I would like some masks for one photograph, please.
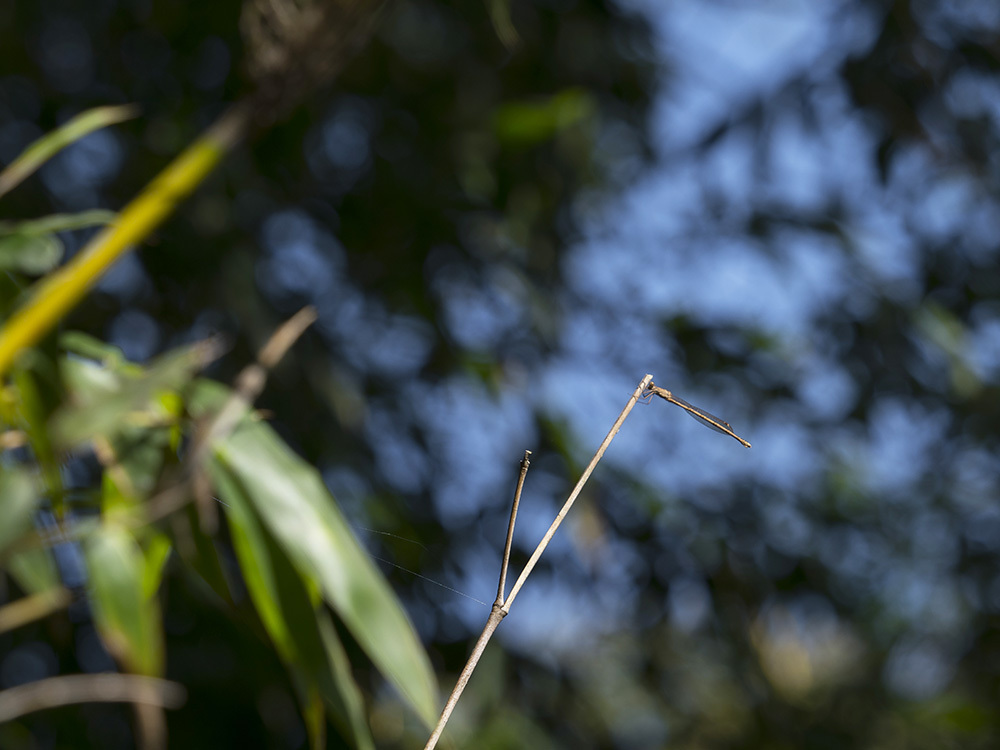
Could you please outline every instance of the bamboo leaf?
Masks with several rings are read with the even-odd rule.
[[[358,739],[358,750],[368,750],[374,746],[366,719],[365,708],[360,691],[345,691],[340,689],[341,685],[354,682],[349,660],[340,639],[337,634],[333,621],[328,612],[320,611],[317,620],[327,659],[331,669],[332,680],[324,680],[320,682],[320,689],[327,702],[348,719],[354,736]],[[342,702],[343,708],[337,708]]]
[[[17,232],[12,232],[0,235],[0,270],[11,270],[30,275],[38,275],[48,272],[58,265],[62,257],[64,248],[60,240],[51,233],[36,234]]]
[[[520,43],[520,38],[511,18],[510,0],[487,0],[490,19],[496,34],[508,52],[513,52]]]
[[[128,425],[130,416],[145,412],[154,417],[165,413],[156,397],[164,392],[176,390],[186,385],[194,373],[214,356],[214,346],[207,341],[166,353],[153,362],[150,367],[136,376],[127,375],[128,370],[104,368],[91,362],[69,358],[64,361],[64,373],[74,403],[64,408],[54,416],[51,425],[52,438],[62,447],[71,447],[98,436],[110,438],[120,433],[123,425]]]
[[[591,95],[579,88],[567,88],[548,98],[534,101],[516,101],[505,104],[497,111],[494,124],[497,136],[500,140],[513,146],[530,146],[549,140],[565,129],[594,116],[596,105]]]
[[[124,357],[122,350],[118,347],[79,331],[67,331],[60,334],[58,338],[59,347],[64,351],[99,363],[109,370],[116,371],[126,368],[133,368],[133,373],[137,374],[142,371],[139,366],[128,362]]]
[[[160,611],[155,593],[147,595],[148,579],[153,577],[147,572],[147,561],[139,544],[127,530],[106,522],[87,539],[85,546],[91,597],[97,628],[106,647],[129,672],[159,677],[163,671],[163,638]]]
[[[54,214],[35,219],[16,222],[0,222],[0,236],[11,234],[40,235],[109,224],[115,220],[116,214],[112,211],[101,209],[95,209],[71,214]]]
[[[57,129],[43,136],[30,145],[25,151],[0,174],[0,197],[6,193],[33,173],[43,164],[64,148],[94,131],[136,117],[139,111],[135,106],[107,106],[90,109],[76,116]]]
[[[302,575],[317,582],[323,594],[373,662],[401,692],[428,727],[436,720],[436,685],[429,661],[409,620],[393,592],[354,536],[316,471],[288,448],[269,426],[244,418],[234,433],[217,441],[212,461],[220,462],[245,489],[264,526],[274,537]],[[228,389],[208,381],[198,381],[191,403],[193,415],[204,417],[219,409],[228,397]]]
[[[116,216],[112,211],[94,210],[73,214],[59,214],[21,222],[0,222],[0,269],[15,270],[27,274],[39,274],[47,272],[57,266],[63,255],[63,244],[54,234],[58,232],[111,223]]]
[[[164,569],[172,550],[172,545],[169,538],[165,534],[153,532],[145,542],[142,586],[143,594],[148,599],[155,597],[161,585]]]
[[[31,527],[32,516],[38,501],[38,494],[29,473],[21,468],[5,468],[0,474],[0,515],[4,519],[0,526],[0,552]]]
[[[47,421],[52,409],[52,395],[51,378],[44,378],[47,361],[40,357],[35,357],[37,367],[33,369],[17,367],[14,374],[17,414],[39,467],[44,487],[57,513],[61,513],[63,502],[63,490],[61,470],[55,446],[52,443],[52,437],[47,427]]]
[[[328,616],[319,604],[319,596],[315,586],[308,586],[286,555],[260,523],[244,488],[219,461],[211,464],[212,477],[226,505],[226,515],[233,543],[248,590],[264,625],[282,659],[294,672],[313,746],[324,746],[322,732],[324,728],[322,704],[315,705],[315,699],[321,694],[333,710],[336,722],[357,748],[373,750],[374,744],[366,722],[363,700]]]
[[[191,532],[185,536],[185,543],[177,543],[176,548],[188,569],[195,574],[191,579],[199,585],[204,596],[216,595],[221,602],[235,607],[226,571],[212,537],[200,532],[198,516],[194,506],[189,504],[184,511],[184,523]]]
[[[6,569],[25,593],[36,594],[53,590],[61,585],[55,563],[50,550],[42,547],[34,547],[12,554],[10,558],[6,563]]]

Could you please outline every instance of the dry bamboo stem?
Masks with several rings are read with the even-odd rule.
[[[140,703],[169,708],[179,708],[186,700],[186,690],[176,682],[139,675],[119,674],[101,674],[85,675],[79,674],[48,678],[12,688],[0,692],[0,723],[14,719],[31,712],[77,703],[92,702],[125,702]]]
[[[521,463],[521,471],[515,495],[502,567],[498,595],[486,624],[443,710],[437,725],[426,743],[424,750],[434,750],[447,723],[482,655],[490,639],[501,621],[508,613],[514,599],[576,500],[593,471],[635,404],[652,380],[652,375],[647,374],[639,384],[581,476],[573,490],[533,553],[513,587],[509,596],[504,600],[503,591],[516,511],[528,463],[528,451]]]
[[[652,374],[647,374],[630,397],[627,403],[578,481],[578,482],[524,568],[504,603],[504,612],[507,613],[516,596],[565,517],[569,512],[597,464],[603,456],[608,446],[620,429],[624,421],[641,395],[652,380]]]
[[[507,536],[503,555],[497,597],[494,604],[503,606],[504,601],[505,585],[510,553],[519,501],[527,471],[530,465],[530,459],[531,451],[526,450],[521,463],[521,468],[513,501]]]

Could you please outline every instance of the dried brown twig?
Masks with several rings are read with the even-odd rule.
[[[67,588],[59,587],[26,596],[0,607],[0,634],[17,628],[25,624],[45,617],[69,605],[72,600],[72,595]]]
[[[503,589],[517,505],[528,464],[528,451],[524,458],[515,496],[501,571],[501,581],[498,595],[486,624],[443,710],[438,723],[425,746],[425,750],[431,750],[436,746],[453,710],[457,704],[488,643],[500,622],[509,612],[511,606],[519,591],[579,495],[582,489],[631,410],[653,378],[647,374],[633,393],[578,481],[573,490],[526,564],[508,596],[504,597]]]
[[[136,704],[146,704],[164,708],[179,708],[186,700],[186,692],[183,686],[175,682],[146,676],[108,673],[88,675],[67,675],[49,678],[11,688],[0,692],[0,724],[31,712],[71,704],[89,702],[130,702]]]
[[[508,595],[503,595],[515,520],[522,488],[529,463],[530,451],[525,451],[515,493],[502,562],[497,597],[485,626],[445,705],[437,725],[428,739],[424,750],[434,750],[450,717],[490,640],[503,618],[508,614],[513,601],[576,500],[591,474],[637,401],[646,396],[656,395],[684,409],[696,419],[712,429],[732,437],[748,448],[751,444],[733,432],[730,424],[675,396],[669,391],[653,384],[652,375],[647,374],[632,394],[554,520],[532,554]]]
[[[308,305],[279,327],[261,349],[256,362],[244,368],[235,380],[233,393],[212,419],[203,425],[195,439],[188,461],[194,497],[197,504],[202,531],[213,534],[217,523],[217,511],[210,494],[210,485],[203,469],[204,458],[213,443],[226,436],[235,426],[263,390],[269,371],[282,359],[289,349],[316,319],[316,309]],[[154,520],[175,511],[188,502],[191,492],[186,481],[181,481],[163,491],[147,504],[145,516],[147,520]]]

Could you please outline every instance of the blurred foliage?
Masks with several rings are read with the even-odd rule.
[[[997,425],[1000,384],[998,237],[997,15],[993,2],[860,2],[764,5],[755,12],[711,0],[682,5],[584,0],[461,3],[410,0],[389,6],[374,37],[323,95],[316,94],[228,161],[149,242],[119,264],[66,320],[66,336],[46,341],[6,385],[2,495],[12,526],[0,533],[10,600],[62,584],[79,595],[70,609],[0,636],[0,688],[53,674],[114,668],[154,671],[161,638],[165,674],[189,688],[188,704],[167,716],[172,745],[300,747],[321,734],[320,704],[334,717],[328,743],[412,747],[425,732],[382,684],[391,656],[364,631],[338,576],[347,570],[386,607],[390,599],[347,527],[375,553],[447,686],[487,613],[409,571],[483,598],[491,592],[519,455],[534,450],[515,555],[522,556],[642,373],[728,419],[755,445],[751,452],[685,432],[678,415],[638,409],[485,657],[451,723],[461,747],[994,747],[1000,735]],[[236,0],[215,3],[5,4],[0,10],[0,160],[9,165],[38,137],[94,106],[134,102],[143,115],[73,143],[0,201],[3,314],[61,250],[74,255],[95,229],[44,222],[120,206],[250,86]],[[249,418],[209,463],[227,522],[210,538],[193,507],[147,525],[141,510],[175,473],[210,387],[195,372],[230,383],[281,321],[306,303],[318,308],[319,322],[276,369],[259,405],[269,424]],[[100,705],[61,709],[0,727],[3,747],[131,746],[128,709]],[[80,572],[94,555],[131,561],[132,569],[100,582]],[[91,542],[25,546],[24,534],[47,538],[71,522]],[[190,346],[218,336],[230,345],[226,355],[209,363]],[[789,49],[783,18],[821,31]],[[787,62],[768,69],[751,50],[781,49]],[[716,32],[706,52],[690,42]]]
[[[39,585],[43,559],[16,560],[29,549],[42,556],[49,545],[57,560],[81,543],[86,572],[77,572],[73,583],[63,570],[64,585],[86,591],[78,616],[89,610],[104,647],[124,671],[153,676],[164,675],[164,621],[160,606],[162,579],[173,550],[182,548],[191,573],[216,586],[235,614],[240,580],[224,573],[222,553],[193,515],[177,520],[168,533],[149,525],[171,511],[162,508],[195,495],[198,474],[210,470],[220,502],[227,506],[233,546],[254,605],[281,658],[290,667],[314,745],[324,744],[324,696],[341,730],[360,747],[372,746],[360,698],[346,655],[322,599],[332,606],[364,651],[401,690],[426,725],[433,721],[436,695],[427,659],[394,595],[354,540],[315,471],[289,451],[266,425],[250,420],[224,433],[211,428],[234,395],[220,385],[193,379],[214,351],[202,343],[165,354],[144,368],[128,362],[114,348],[76,333],[67,337],[76,355],[48,361],[39,352],[19,365],[4,393],[4,424],[9,433],[25,434],[28,446],[13,451],[3,476],[3,495],[10,523],[4,545],[8,572],[24,592],[51,594],[56,582]],[[69,500],[62,485],[58,504],[54,492],[42,493],[46,461],[84,460],[89,452],[101,479]],[[58,371],[63,394],[47,411],[38,393],[36,372]],[[38,461],[34,473],[15,458],[29,447]],[[211,440],[209,453],[188,447],[204,439]],[[61,467],[56,467],[49,485],[60,483]],[[38,522],[45,517],[56,524],[45,530]],[[32,512],[36,515],[36,531],[29,530]],[[207,430],[207,438],[195,437],[198,429]]]

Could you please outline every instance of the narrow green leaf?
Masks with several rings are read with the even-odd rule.
[[[228,522],[234,547],[247,588],[263,624],[283,661],[287,663],[294,663],[300,660],[300,655],[290,628],[282,613],[277,579],[271,557],[272,552],[267,543],[264,532],[254,517],[241,487],[221,464],[213,463],[209,468],[213,483],[226,507],[225,515]]]
[[[6,563],[6,568],[22,590],[30,594],[35,594],[52,590],[61,585],[54,560],[49,549],[41,547],[32,547],[11,555],[10,559]]]
[[[111,439],[111,448],[117,463],[113,470],[106,470],[104,477],[105,490],[103,507],[106,511],[119,504],[133,506],[144,498],[148,498],[155,488],[163,467],[172,451],[171,428],[166,426],[140,426],[122,425],[119,433]],[[117,499],[118,503],[110,502]]]
[[[326,746],[326,713],[322,697],[314,684],[309,684],[302,692],[301,700],[303,716],[309,738],[309,747],[313,750],[323,750]]]
[[[210,467],[212,478],[226,506],[225,513],[243,576],[262,622],[284,662],[294,671],[313,746],[322,745],[322,708],[314,705],[314,698],[321,693],[333,710],[333,717],[346,735],[352,737],[354,746],[367,750],[375,747],[366,721],[362,697],[344,655],[342,661],[330,661],[331,657],[343,653],[327,614],[320,606],[316,586],[311,593],[307,584],[283,551],[260,523],[244,488],[220,462],[211,462]]]
[[[214,347],[206,341],[169,352],[156,359],[139,377],[129,377],[121,371],[113,371],[90,362],[68,358],[63,363],[66,380],[74,403],[65,407],[54,416],[51,425],[52,438],[62,447],[71,447],[97,436],[112,437],[120,432],[122,424],[129,424],[129,418],[137,412],[144,412],[153,416],[163,411],[156,397],[164,391],[173,391],[185,386],[195,372],[214,356]]]
[[[10,313],[22,304],[29,288],[26,278],[14,274],[0,273],[0,323],[7,319]]]
[[[487,0],[489,13],[492,25],[497,36],[509,52],[513,52],[520,42],[520,38],[511,19],[509,0]]]
[[[29,473],[22,469],[13,467],[0,470],[0,516],[4,520],[0,524],[0,552],[31,527],[32,516],[37,505],[39,496]]]
[[[0,222],[0,237],[7,235],[45,235],[63,231],[106,225],[114,221],[117,215],[114,211],[95,209],[72,214],[54,214],[38,218],[16,222]]]
[[[59,334],[58,341],[60,348],[64,351],[92,360],[103,365],[107,370],[116,371],[126,366],[134,368],[134,375],[142,371],[138,366],[127,362],[121,349],[102,340],[79,331],[67,331]]]
[[[39,466],[44,487],[57,514],[61,514],[63,505],[63,488],[60,466],[47,424],[54,397],[51,382],[41,376],[42,369],[47,361],[43,357],[35,356],[24,362],[25,367],[18,366],[13,373],[16,393],[18,415],[21,420],[21,426],[27,437]],[[29,368],[32,363],[39,365],[34,369]]]
[[[405,697],[428,727],[436,721],[437,690],[429,661],[410,622],[387,582],[353,535],[316,470],[296,456],[268,425],[244,419],[234,433],[216,442],[212,460],[221,461],[245,489],[263,523],[303,575],[318,582],[324,596],[371,659]],[[226,401],[229,391],[218,384],[199,380],[190,405],[195,417],[209,415]]]
[[[200,522],[194,504],[189,504],[183,511],[183,523],[186,527],[181,538],[176,541],[175,546],[185,565],[181,570],[191,574],[191,582],[200,588],[203,595],[209,597],[214,593],[222,602],[235,607],[229,581],[213,539],[200,531]]]
[[[95,210],[72,214],[58,214],[21,222],[0,222],[0,270],[12,270],[31,275],[46,273],[56,267],[62,258],[64,250],[62,242],[55,236],[56,232],[107,224],[114,220],[116,213],[104,210]]]
[[[145,542],[142,588],[144,596],[148,599],[155,597],[160,587],[165,566],[169,558],[172,547],[169,537],[161,533],[151,531]]]
[[[138,108],[131,106],[106,106],[88,110],[76,116],[59,128],[45,135],[33,143],[13,162],[0,174],[0,197],[21,182],[62,149],[96,130],[137,116]]]
[[[163,642],[162,625],[158,601],[155,595],[146,595],[144,582],[153,576],[147,573],[147,562],[139,545],[128,530],[105,522],[86,541],[85,550],[95,622],[105,646],[129,672],[161,677],[163,670]]]
[[[62,257],[64,248],[60,240],[52,234],[10,233],[0,236],[0,270],[14,270],[30,275],[38,275],[48,272],[58,265]]]
[[[350,731],[356,739],[359,750],[370,750],[374,747],[366,717],[364,702],[359,690],[344,690],[343,685],[355,684],[348,657],[338,636],[333,622],[328,612],[320,611],[317,620],[331,672],[332,679],[321,681],[320,688],[328,704],[332,706],[350,722]]]
[[[566,128],[592,117],[596,111],[596,106],[592,96],[582,89],[568,88],[548,98],[535,101],[518,101],[505,104],[497,111],[495,118],[495,130],[500,140],[514,146],[529,146],[549,140]]]

